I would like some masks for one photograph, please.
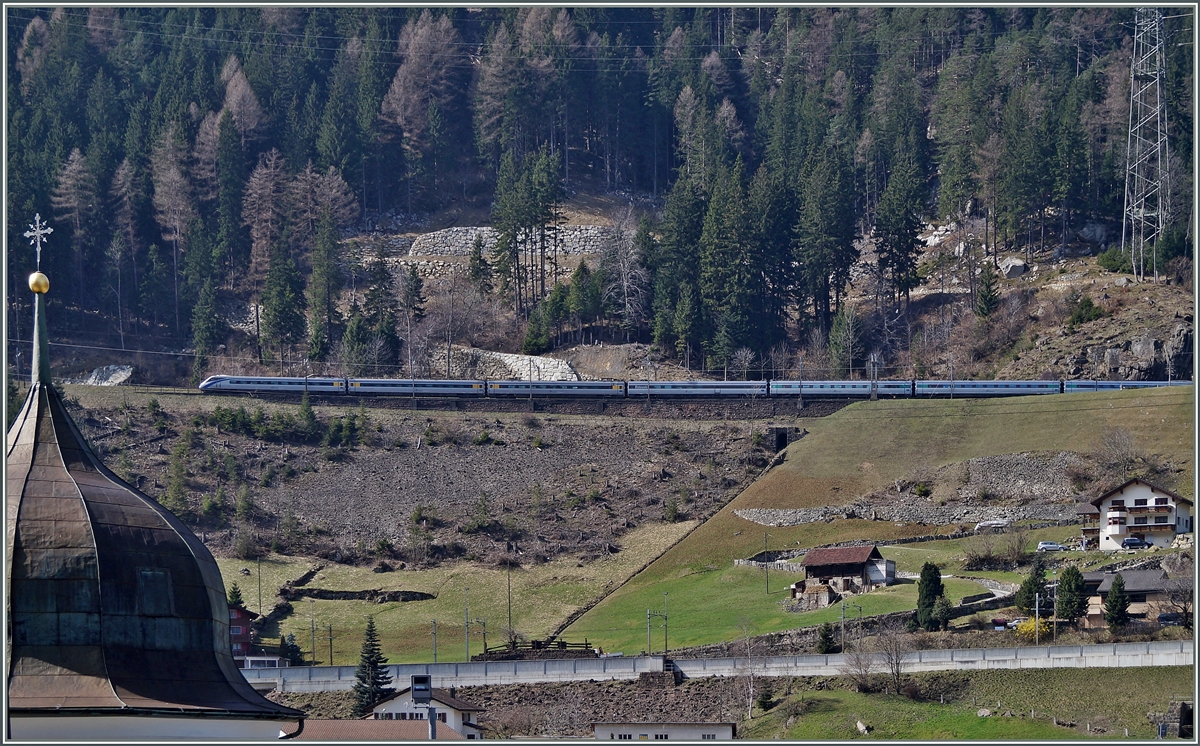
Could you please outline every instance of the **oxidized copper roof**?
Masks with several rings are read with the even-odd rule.
[[[107,469],[87,445],[44,370],[32,386],[22,410],[8,432],[6,516],[9,623],[8,711],[29,714],[41,710],[142,712],[169,709],[175,713],[289,720],[303,717],[303,713],[266,700],[251,687],[236,667],[230,651],[227,605],[223,583],[212,554],[178,518]]]
[[[872,558],[881,559],[877,549],[874,545],[814,549],[807,551],[800,565],[807,567],[829,565],[852,564],[861,564]]]

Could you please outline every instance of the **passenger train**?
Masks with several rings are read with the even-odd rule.
[[[760,397],[869,398],[872,394],[884,398],[910,398],[993,397],[1053,394],[1191,385],[1192,381],[1112,381],[1090,380],[1029,381],[1003,380],[928,380],[832,381],[812,380],[726,381],[560,381],[384,379],[325,377],[271,377],[215,375],[200,383],[200,390],[213,393],[235,392],[254,393],[301,393],[373,396],[499,398],[717,398]]]

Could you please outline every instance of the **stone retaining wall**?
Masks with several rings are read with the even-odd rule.
[[[1074,503],[1068,503],[1016,506],[937,506],[877,505],[856,503],[847,505],[802,509],[736,509],[735,514],[744,519],[765,526],[791,526],[842,519],[860,519],[890,521],[900,523],[925,523],[939,525],[948,525],[958,523],[976,523],[988,520],[1005,520],[1014,521],[1029,520],[1076,521]]]
[[[497,231],[489,227],[455,227],[421,235],[414,239],[408,251],[410,256],[469,256],[473,244],[477,237],[482,239],[484,256],[490,254],[496,245]],[[617,234],[613,227],[588,225],[590,226],[559,226],[558,231],[558,256],[594,255],[601,253]],[[547,231],[547,244],[551,245],[551,231]]]

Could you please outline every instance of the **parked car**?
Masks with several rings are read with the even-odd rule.
[[[1010,629],[1014,629],[1020,624],[1029,620],[1029,617],[1018,617],[1007,622],[1007,627]]]
[[[1180,626],[1184,620],[1184,615],[1181,613],[1163,613],[1158,615],[1157,620],[1160,626]]]
[[[1145,549],[1151,546],[1150,543],[1139,537],[1127,537],[1122,541],[1121,546],[1122,549]]]
[[[1040,552],[1057,551],[1066,551],[1068,548],[1056,542],[1050,541],[1043,541],[1038,543],[1036,551]]]

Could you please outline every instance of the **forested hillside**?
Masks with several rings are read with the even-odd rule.
[[[918,232],[924,221],[979,222],[965,251],[973,270],[1001,251],[1050,252],[1092,221],[1119,230],[1124,194],[1133,8],[453,8],[7,8],[9,339],[28,338],[29,311],[23,279],[34,266],[33,248],[23,234],[38,213],[55,229],[42,256],[57,334],[87,333],[100,347],[196,350],[195,374],[232,334],[218,309],[231,302],[262,304],[249,345],[259,356],[324,361],[386,374],[409,362],[405,346],[424,310],[422,282],[414,275],[393,280],[379,259],[348,254],[342,239],[371,230],[386,213],[412,222],[449,205],[481,207],[500,234],[495,249],[470,258],[469,291],[511,312],[527,351],[543,352],[562,331],[602,319],[627,338],[649,341],[684,364],[728,365],[740,350],[760,355],[828,338],[840,308],[866,238],[875,253],[868,285],[880,317],[895,317],[928,273],[920,268]],[[1191,257],[1193,84],[1190,11],[1165,11],[1172,225],[1156,247],[1160,266]],[[564,202],[584,186],[619,193],[648,208],[603,260],[559,285],[554,240]],[[446,344],[463,333],[448,325]]]

